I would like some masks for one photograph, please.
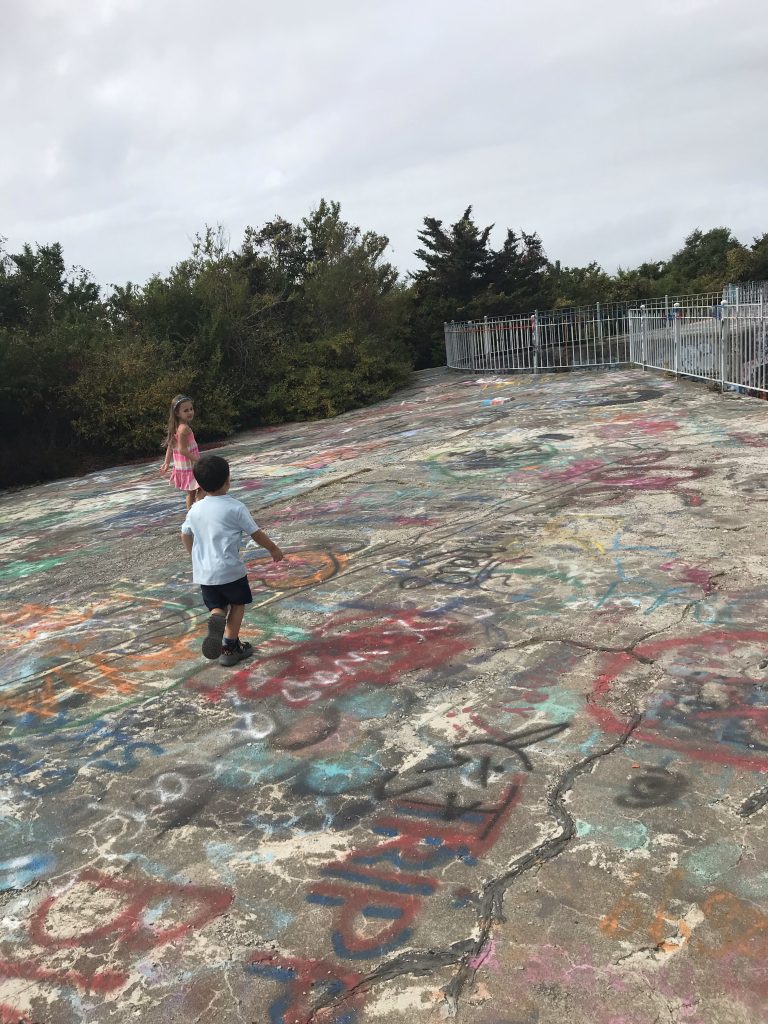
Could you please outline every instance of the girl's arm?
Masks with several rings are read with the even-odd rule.
[[[170,446],[166,446],[166,454],[160,471],[161,475],[165,475],[168,471],[170,467],[171,451]]]
[[[199,456],[193,456],[188,447],[188,441],[191,431],[189,427],[182,425],[177,432],[178,442],[178,449],[180,453],[194,464],[199,460]]]

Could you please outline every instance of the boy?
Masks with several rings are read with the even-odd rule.
[[[203,601],[210,612],[207,635],[202,645],[202,654],[210,660],[218,659],[220,665],[233,666],[254,653],[252,644],[240,642],[239,633],[246,605],[253,601],[246,573],[239,551],[243,533],[250,535],[255,542],[265,548],[276,563],[284,558],[283,553],[257,525],[243,503],[229,496],[230,470],[228,462],[217,455],[204,455],[193,467],[194,476],[205,496],[191,506],[181,530],[184,546],[192,557],[194,582],[200,584]]]

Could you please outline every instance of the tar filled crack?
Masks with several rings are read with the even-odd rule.
[[[479,935],[471,952],[464,956],[459,970],[444,991],[450,1014],[455,1015],[460,997],[468,981],[475,973],[472,963],[480,954],[490,936],[493,924],[501,919],[504,897],[507,889],[517,878],[560,855],[576,834],[576,825],[573,817],[564,806],[564,798],[573,786],[575,779],[599,761],[627,743],[640,723],[642,716],[638,713],[633,716],[624,732],[614,743],[588,756],[564,771],[547,795],[548,809],[560,825],[561,833],[545,840],[517,859],[504,874],[488,883],[479,902],[480,920]]]

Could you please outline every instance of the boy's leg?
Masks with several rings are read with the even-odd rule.
[[[240,630],[245,612],[245,605],[236,605],[232,604],[229,608],[224,631],[224,639],[236,641],[239,637]]]
[[[217,586],[201,585],[201,593],[203,601],[210,613],[207,623],[207,633],[202,645],[202,653],[208,660],[215,660],[220,656],[221,652],[228,605],[225,595],[221,593]]]
[[[245,605],[232,604],[229,609],[219,661],[221,665],[230,667],[237,664],[254,653],[251,644],[239,642],[239,633],[245,610]]]
[[[221,587],[220,592],[226,597],[229,607],[219,662],[223,666],[233,666],[254,653],[253,648],[250,644],[240,642],[239,635],[246,604],[252,603],[252,596],[247,576],[243,577]]]
[[[226,624],[226,609],[214,608],[211,611],[207,624],[207,633],[202,645],[202,652],[205,657],[210,660],[216,660],[220,655],[222,650],[223,636]]]

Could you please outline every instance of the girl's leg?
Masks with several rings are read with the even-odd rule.
[[[223,637],[227,640],[238,640],[240,629],[244,615],[245,605],[230,605]]]
[[[191,507],[194,503],[197,495],[197,491],[186,491],[186,510],[189,511]]]

